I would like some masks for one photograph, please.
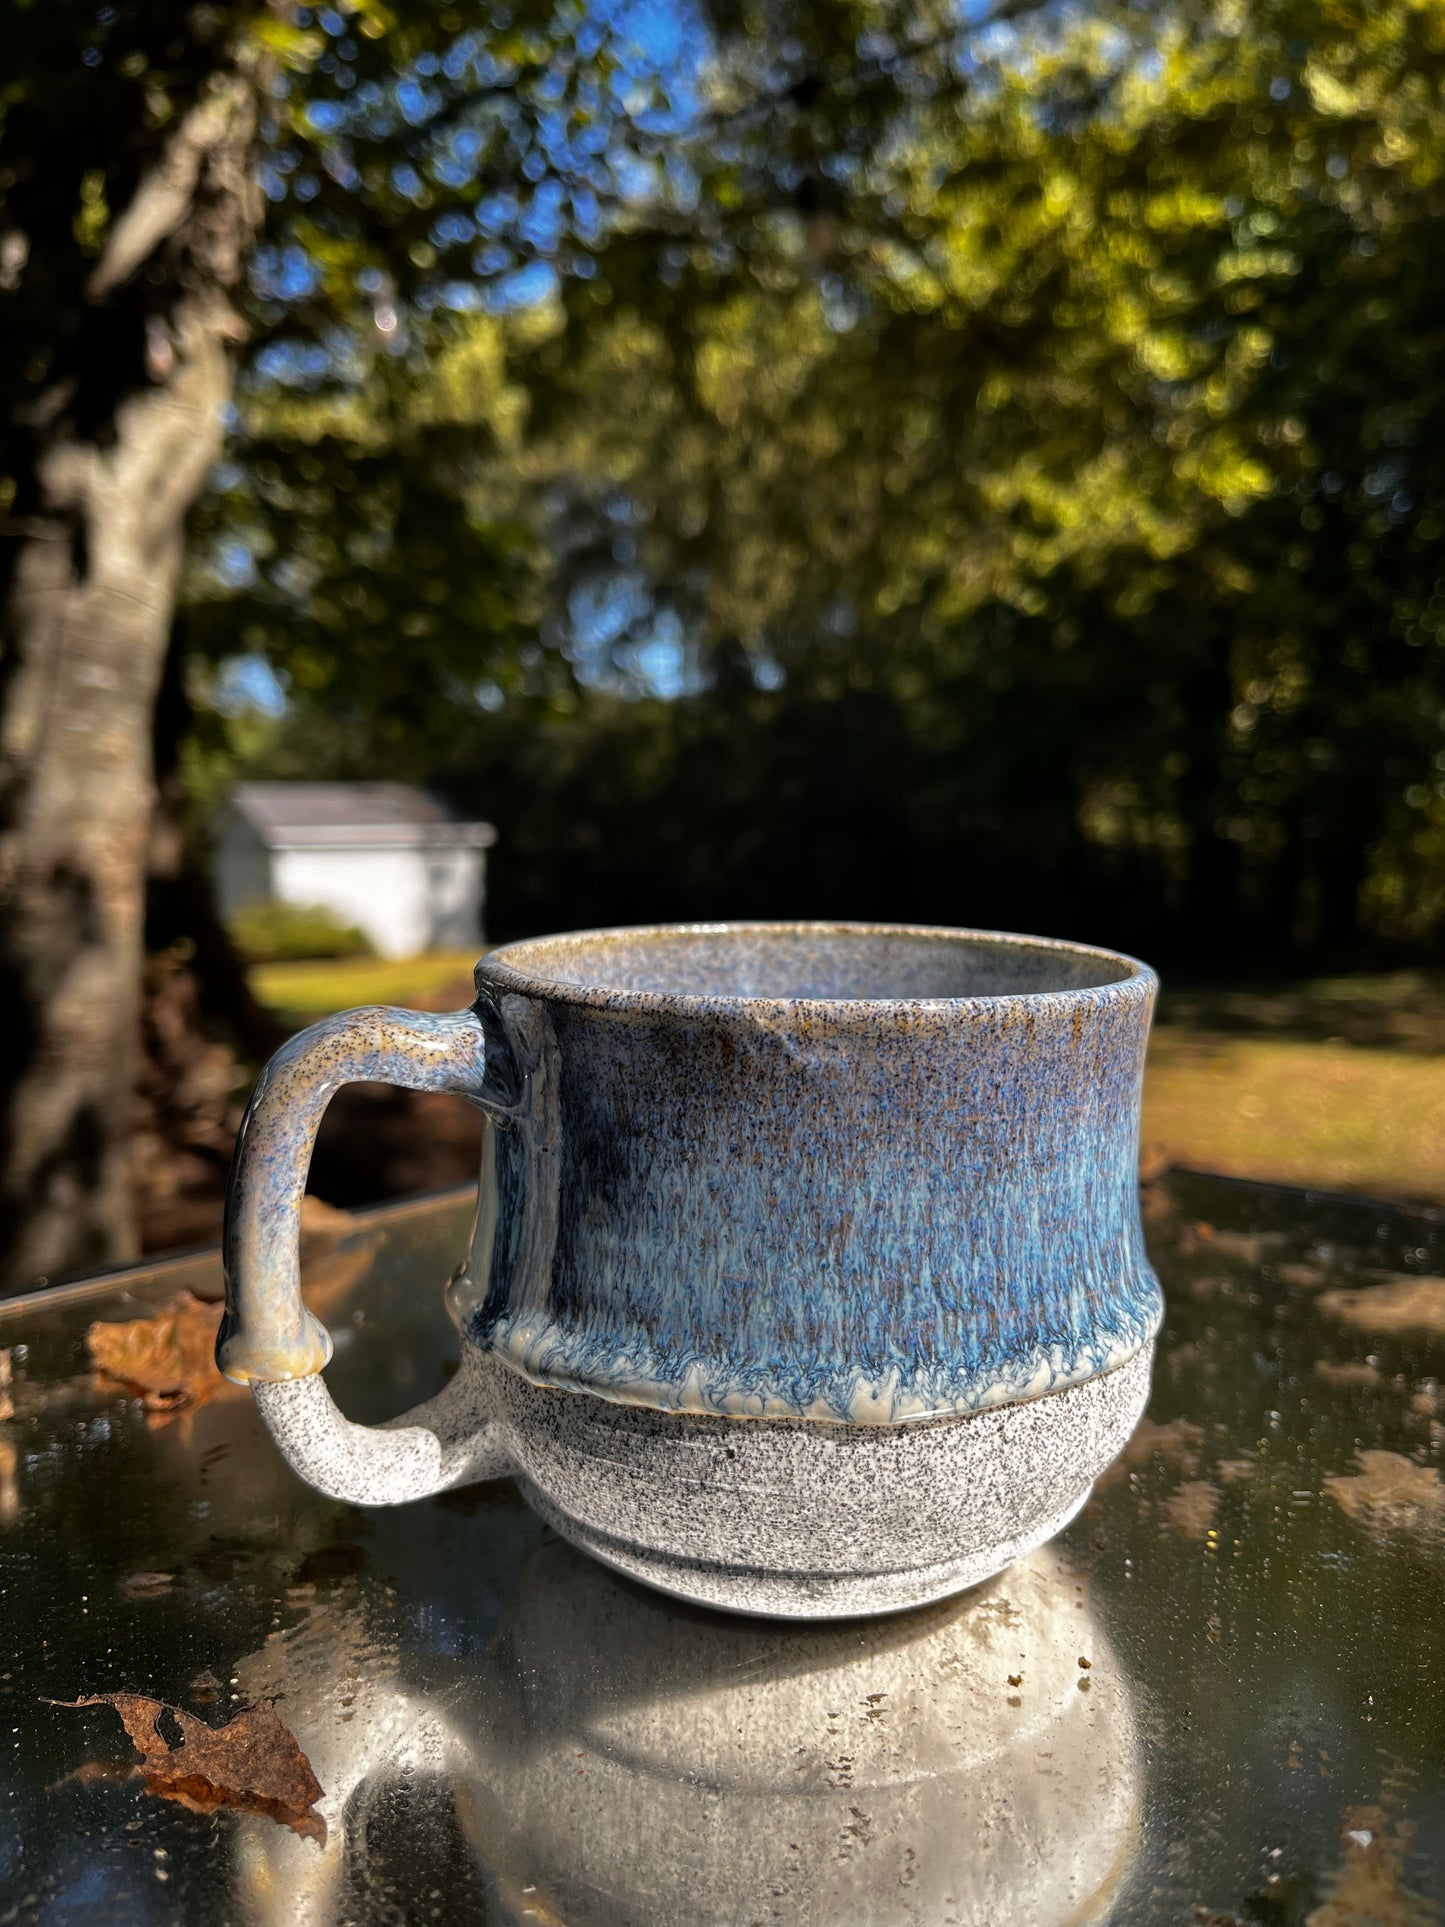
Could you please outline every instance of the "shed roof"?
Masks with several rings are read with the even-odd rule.
[[[496,841],[496,831],[490,823],[457,821],[440,801],[417,787],[396,783],[241,782],[229,793],[231,805],[269,847],[467,844],[485,848]]]

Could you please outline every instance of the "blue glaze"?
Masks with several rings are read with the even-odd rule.
[[[1143,1250],[1136,1177],[1140,1082],[1156,981],[1145,967],[1110,953],[1042,940],[880,926],[760,925],[588,933],[507,947],[478,966],[476,1005],[446,1016],[381,1009],[343,1013],[292,1039],[262,1074],[237,1143],[226,1229],[227,1311],[217,1355],[229,1376],[273,1383],[318,1372],[330,1342],[300,1301],[296,1219],[317,1124],[334,1089],[361,1077],[466,1095],[492,1120],[471,1257],[450,1292],[464,1335],[534,1380],[666,1409],[884,1424],[1040,1396],[1120,1366],[1153,1338],[1163,1307]]]
[[[1157,979],[1127,957],[1043,940],[872,926],[769,925],[600,933],[511,945],[477,967],[478,1015],[510,1039],[521,1092],[495,1119],[471,1259],[452,1296],[466,1335],[534,1379],[625,1400],[696,1411],[886,1423],[1042,1395],[1120,1365],[1151,1339],[1163,1315],[1159,1288],[1144,1253],[1137,1189],[1139,1090]]]

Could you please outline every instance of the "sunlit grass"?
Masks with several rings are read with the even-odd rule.
[[[1165,992],[1147,1073],[1143,1135],[1147,1154],[1201,1169],[1411,1201],[1445,1202],[1445,971],[1416,969],[1276,984]]]
[[[274,1011],[287,1028],[300,1028],[333,1011],[366,1004],[391,1004],[423,1008],[460,1007],[471,999],[471,977],[476,951],[435,951],[415,958],[393,961],[367,957],[276,963],[253,966],[248,977],[257,1000]]]
[[[1445,1202],[1445,1057],[1339,1043],[1232,1036],[1171,1027],[1155,1032],[1146,1080],[1143,1132],[1146,1153],[1222,1174],[1358,1192],[1406,1201]]]

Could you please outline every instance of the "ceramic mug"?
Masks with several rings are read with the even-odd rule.
[[[970,1586],[1059,1531],[1124,1444],[1143,1410],[1162,1298],[1144,1252],[1136,1183],[1140,1087],[1157,979],[1134,959],[1082,945],[986,932],[856,924],[743,924],[610,930],[511,943],[481,960],[472,1007],[444,1016],[381,1008],[341,1013],[292,1038],[263,1071],[236,1143],[225,1232],[227,1307],[216,1354],[226,1375],[252,1384],[263,1418],[292,1467],[323,1492],[360,1504],[393,1503],[477,1479],[515,1474],[534,1509],[578,1546],[640,1581],[705,1604],[779,1616],[832,1617],[902,1609]],[[320,1376],[331,1342],[300,1298],[297,1219],[316,1127],[334,1089],[357,1079],[464,1095],[489,1119],[471,1252],[447,1290],[461,1337],[461,1368],[439,1397],[381,1428],[355,1425],[338,1413]]]

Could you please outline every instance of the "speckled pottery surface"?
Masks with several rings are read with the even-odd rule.
[[[1084,946],[988,933],[880,925],[665,926],[541,939],[500,948],[477,966],[475,1005],[445,1017],[378,1008],[341,1014],[292,1039],[262,1075],[237,1144],[226,1233],[228,1308],[217,1351],[223,1371],[251,1383],[272,1435],[304,1478],[355,1503],[392,1503],[470,1480],[515,1473],[535,1508],[579,1547],[654,1587],[715,1606],[779,1616],[828,1617],[901,1609],[969,1586],[1048,1538],[1076,1512],[1143,1412],[1161,1300],[1143,1249],[1136,1178],[1140,1084],[1157,980],[1133,959]],[[320,1377],[330,1340],[300,1300],[295,1224],[316,1127],[332,1091],[355,1078],[458,1093],[483,1107],[489,1122],[472,1250],[447,1290],[463,1343],[463,1367],[438,1399],[381,1429],[353,1425],[337,1412]]]

